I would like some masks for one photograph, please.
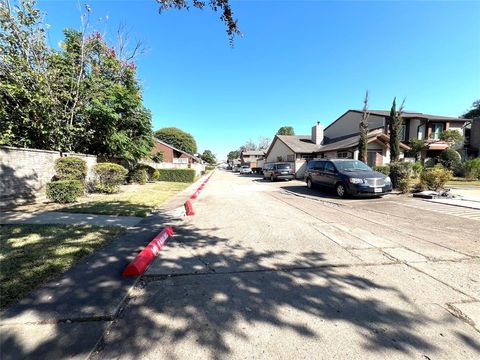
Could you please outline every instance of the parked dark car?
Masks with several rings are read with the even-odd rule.
[[[271,181],[282,180],[291,180],[295,178],[295,174],[293,169],[290,163],[270,163],[264,165],[263,172],[263,179],[270,179]]]
[[[383,174],[373,170],[367,165],[359,160],[347,159],[322,159],[318,160],[312,160],[308,163],[305,175],[305,180],[309,189],[317,185],[322,187],[334,189],[339,197],[346,197],[347,195],[358,196],[364,195],[371,196],[380,196],[392,191],[392,186],[391,179]]]

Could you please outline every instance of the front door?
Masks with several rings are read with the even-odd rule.
[[[367,164],[371,167],[382,165],[382,151],[380,150],[368,150],[367,153]]]

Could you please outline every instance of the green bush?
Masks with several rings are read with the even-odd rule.
[[[426,169],[422,172],[420,179],[421,184],[427,189],[437,191],[443,188],[448,181],[453,177],[453,172],[444,168],[440,165],[436,165],[435,167]]]
[[[470,180],[476,179],[480,180],[480,157],[479,157],[466,161],[464,165],[465,177]]]
[[[130,176],[130,181],[136,183],[143,185],[148,181],[148,177],[147,172],[144,168],[140,168],[136,167],[132,172]]]
[[[374,165],[373,170],[381,173],[385,175],[389,175],[390,173],[390,166],[386,165],[382,166],[375,166]]]
[[[47,184],[46,190],[46,194],[49,200],[59,203],[68,203],[75,202],[78,198],[84,194],[84,185],[82,181],[78,180],[60,180],[56,181],[52,181]]]
[[[205,170],[208,171],[212,171],[216,169],[216,168],[215,166],[207,165],[206,167],[205,165]]]
[[[56,174],[55,179],[60,180],[76,180],[85,181],[87,173],[87,168],[85,160],[77,157],[61,157],[55,161],[55,170]]]
[[[195,179],[195,170],[191,169],[159,169],[160,176],[159,179],[160,181],[173,182],[180,182],[189,183],[194,181]]]
[[[160,177],[160,171],[158,169],[154,169],[154,170],[151,177],[151,181],[159,181]]]
[[[94,171],[95,179],[93,183],[94,190],[99,192],[112,193],[118,192],[119,186],[125,182],[128,171],[127,169],[120,165],[112,163],[100,163],[95,165],[93,169]]]
[[[421,174],[423,171],[423,165],[419,162],[417,162],[412,165],[413,178],[418,178]]]
[[[147,181],[154,181],[153,179],[153,175],[156,169],[153,167],[146,164],[140,164],[140,163],[136,165],[134,169],[130,175],[130,180],[133,181],[134,181],[132,178],[134,172],[139,170],[143,170],[146,172],[147,176]]]
[[[440,153],[439,160],[440,164],[442,164],[446,169],[450,170],[454,170],[458,168],[460,166],[461,162],[461,155],[455,150],[451,148],[447,148]]]
[[[391,177],[393,187],[398,189],[404,192],[408,192],[408,189],[404,191],[410,183],[410,179],[412,172],[412,164],[408,162],[396,162],[390,164],[390,179]]]

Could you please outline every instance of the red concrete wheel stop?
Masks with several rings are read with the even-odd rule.
[[[197,199],[200,194],[200,190],[195,191],[191,196],[190,199],[194,199],[193,200]]]
[[[186,213],[187,216],[191,216],[195,215],[195,214],[192,203],[190,200],[187,200],[184,205]]]
[[[143,274],[146,270],[157,254],[163,247],[167,242],[169,238],[173,235],[173,230],[171,226],[168,226],[160,232],[135,258],[125,269],[122,274],[123,277],[134,276],[138,276]]]

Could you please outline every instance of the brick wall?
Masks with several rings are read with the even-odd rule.
[[[91,178],[93,165],[97,163],[96,156],[81,154],[66,153],[60,154],[60,152],[43,150],[17,148],[0,146],[0,206],[5,206],[14,203],[21,203],[34,200],[45,196],[45,189],[46,183],[50,181],[55,174],[54,166],[55,160],[61,156],[76,156],[86,160],[89,171],[86,179]]]

